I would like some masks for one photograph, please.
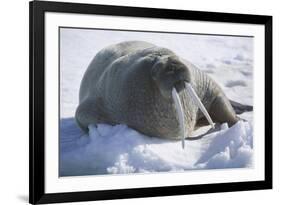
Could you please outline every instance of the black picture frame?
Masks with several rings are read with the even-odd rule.
[[[29,203],[34,204],[98,200],[130,198],[192,194],[237,191],[268,189],[272,189],[272,16],[207,12],[163,9],[97,5],[89,4],[36,1],[32,1],[29,5],[30,18],[29,21],[30,28],[29,32],[30,54],[29,58],[30,64],[30,69],[29,73],[30,81],[30,105],[29,109],[30,135],[29,150],[30,154],[29,159]],[[44,66],[45,62],[44,55],[44,46],[45,20],[44,16],[45,12],[52,12],[73,13],[118,16],[144,17],[168,19],[197,20],[202,21],[253,24],[265,25],[265,77],[265,134],[265,180],[261,181],[253,181],[229,183],[188,185],[146,188],[124,189],[118,190],[73,192],[69,193],[45,193],[45,162],[44,157],[45,149],[44,145],[45,131],[45,82],[44,78],[45,74]]]

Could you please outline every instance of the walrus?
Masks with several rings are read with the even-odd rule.
[[[81,129],[87,132],[90,124],[106,123],[111,125],[124,124],[144,134],[149,136],[176,140],[187,137],[182,134],[183,129],[190,133],[199,127],[208,123],[203,113],[195,102],[194,99],[186,90],[189,85],[192,88],[195,95],[209,115],[209,118],[215,123],[226,123],[230,126],[234,125],[239,119],[236,114],[230,102],[219,85],[213,79],[203,72],[190,62],[181,58],[172,51],[166,48],[160,47],[150,43],[141,41],[128,41],[112,45],[105,48],[98,52],[89,65],[82,79],[79,94],[79,104],[76,110],[75,117],[77,123]],[[177,96],[180,103],[174,102]],[[236,107],[241,108],[237,102]],[[182,117],[178,117],[181,111]],[[180,112],[178,106],[182,107]]]

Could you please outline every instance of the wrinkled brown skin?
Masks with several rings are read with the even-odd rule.
[[[172,89],[175,85],[182,102],[185,116],[186,128],[190,134],[198,126],[206,123],[205,118],[201,112],[193,103],[184,90],[183,82],[190,82],[215,123],[227,122],[230,126],[236,123],[238,119],[229,101],[217,83],[204,73],[187,61],[179,58],[172,51],[165,48],[158,47],[149,43],[138,41],[129,41],[110,46],[103,49],[96,55],[88,67],[81,82],[79,97],[79,105],[76,111],[75,118],[80,128],[87,132],[89,124],[105,123],[113,125],[118,124],[124,124],[148,136],[155,137],[173,139],[180,139],[180,129],[175,104],[172,99]]]

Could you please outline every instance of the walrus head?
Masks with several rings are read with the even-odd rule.
[[[189,136],[187,132],[186,132],[184,124],[185,124],[184,113],[182,105],[180,98],[178,94],[182,91],[186,91],[187,94],[203,113],[213,128],[213,122],[209,114],[191,85],[191,77],[190,72],[187,67],[187,66],[182,63],[176,56],[170,56],[162,58],[156,62],[152,68],[151,72],[152,78],[155,82],[160,92],[164,98],[172,98],[174,102],[177,113],[178,118],[181,132],[182,144],[183,149],[184,147],[184,139]]]
[[[156,61],[151,70],[152,79],[153,79],[160,92],[164,98],[171,98],[172,96],[172,89],[175,87],[178,93],[184,90],[185,88],[185,82],[190,83],[191,79],[191,76],[189,71],[187,67],[175,56],[171,56],[165,57],[167,56],[163,57],[162,57]]]

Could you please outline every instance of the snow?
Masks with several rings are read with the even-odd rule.
[[[218,82],[222,87],[228,98],[243,104],[253,105],[253,68],[253,38],[243,37],[175,34],[140,32],[111,31],[79,29],[61,29],[60,60],[60,84],[60,163],[60,176],[90,175],[103,174],[120,174],[176,171],[174,172],[202,169],[245,168],[252,167],[253,145],[253,133],[252,128],[253,112],[244,113],[238,116],[247,121],[240,121],[229,129],[227,124],[217,125],[215,131],[208,133],[209,126],[200,128],[193,133],[193,137],[200,136],[185,141],[185,150],[181,146],[181,141],[173,141],[148,137],[124,125],[117,125],[113,126],[102,124],[95,126],[91,125],[89,134],[83,133],[77,126],[74,119],[74,115],[78,102],[78,95],[81,79],[90,61],[100,49],[108,45],[128,40],[140,40],[147,41],[172,50],[180,56],[190,61]]]
[[[118,125],[112,126],[104,124],[100,124],[96,127],[91,124],[90,129],[89,136],[79,135],[77,130],[77,135],[73,135],[71,141],[66,133],[62,134],[61,139],[61,152],[63,153],[60,158],[62,163],[60,174],[64,176],[75,175],[104,174],[125,174],[137,172],[179,171],[194,169],[240,168],[241,167],[252,167],[251,161],[253,152],[253,142],[251,125],[247,122],[240,121],[229,129],[225,123],[220,130],[206,135],[199,140],[186,140],[186,145],[185,149],[181,149],[181,141],[171,141],[163,139],[153,138],[141,134],[125,125]],[[73,120],[70,127],[75,126],[75,122]]]

